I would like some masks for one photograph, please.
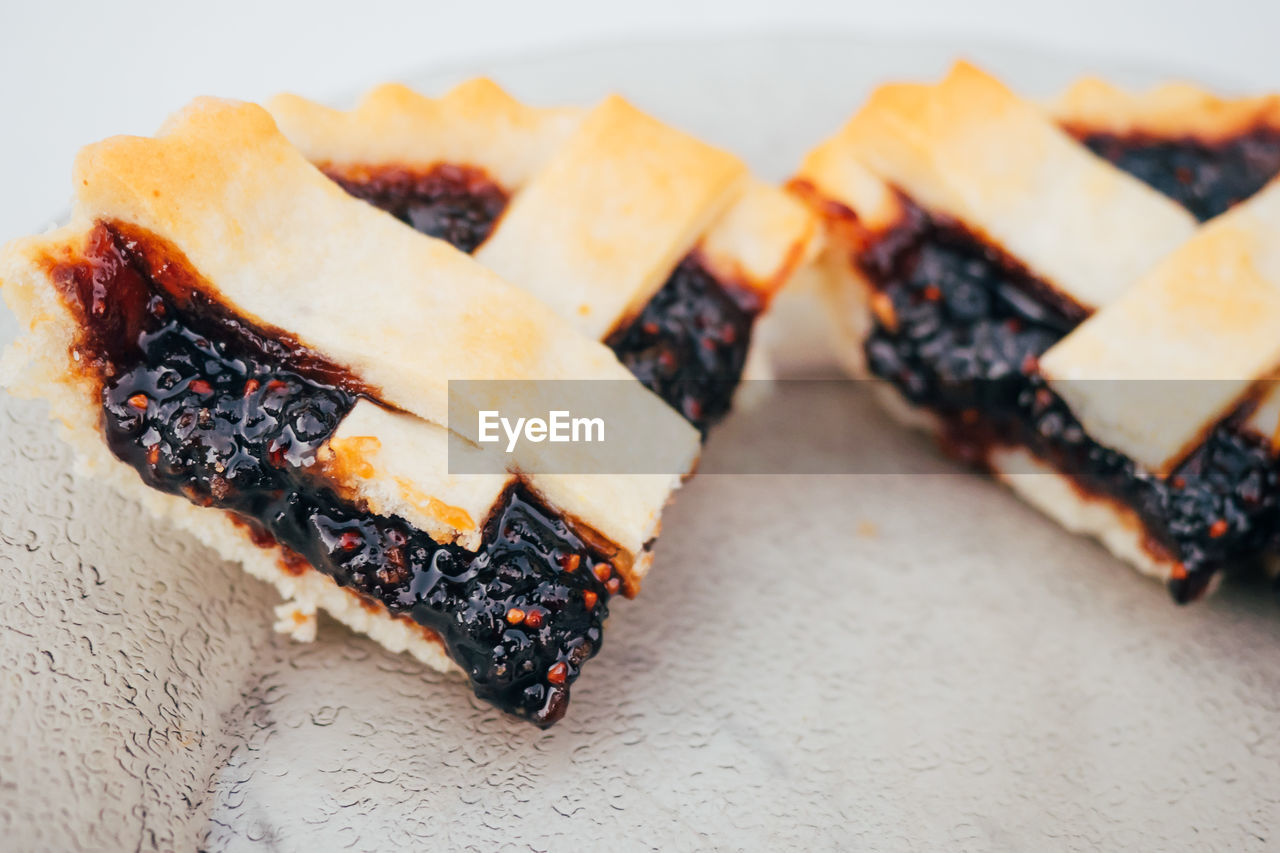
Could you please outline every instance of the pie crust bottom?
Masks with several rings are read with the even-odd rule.
[[[1177,561],[1160,556],[1147,546],[1148,537],[1144,525],[1131,510],[1114,500],[1086,493],[1069,477],[1038,458],[1025,447],[991,447],[984,462],[985,467],[1002,483],[1032,506],[1068,531],[1096,539],[1115,556],[1131,565],[1144,575],[1167,583],[1173,574]],[[876,389],[879,401],[885,410],[902,425],[934,435],[941,440],[947,434],[942,422],[930,412],[912,406],[887,384],[878,384]],[[846,360],[861,356],[861,347],[846,343]],[[1215,574],[1208,589],[1212,591],[1221,577]]]

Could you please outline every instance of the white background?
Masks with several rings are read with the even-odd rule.
[[[1120,58],[1250,90],[1280,89],[1280,4],[1269,0],[1059,0],[1049,3],[1015,0],[828,2],[821,0],[632,0],[628,2],[379,1],[278,3],[225,0],[221,2],[147,4],[123,0],[71,3],[0,2],[0,87],[4,106],[0,156],[4,192],[0,204],[0,240],[38,228],[67,205],[70,161],[79,145],[116,133],[151,133],[167,114],[198,93],[257,100],[284,89],[323,99],[356,92],[369,84],[430,66],[468,64],[482,71],[486,56],[542,52],[586,42],[741,33],[845,32],[940,41],[963,53],[967,45],[999,40]]]

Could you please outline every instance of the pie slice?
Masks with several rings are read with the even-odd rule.
[[[442,240],[428,239],[346,193],[307,162],[260,107],[203,98],[175,117],[156,138],[115,138],[84,149],[76,164],[72,223],[49,234],[15,241],[0,254],[0,284],[26,332],[5,358],[6,376],[13,391],[47,399],[86,467],[279,588],[292,602],[278,611],[284,628],[305,639],[318,607],[391,648],[467,675],[478,697],[545,727],[562,717],[580,667],[600,649],[602,626],[613,594],[634,594],[650,563],[661,510],[698,458],[699,431],[636,381],[613,353],[538,300]],[[670,473],[531,473],[518,454],[509,473],[455,475],[450,469],[450,403],[475,410],[487,401],[447,386],[458,379],[611,380],[636,389],[617,416],[635,421],[677,460]]]
[[[1179,602],[1201,595],[1222,568],[1258,557],[1278,543],[1280,494],[1273,443],[1280,404],[1269,386],[1280,360],[1280,189],[1272,180],[1280,167],[1280,98],[1226,101],[1181,84],[1132,95],[1095,80],[1084,80],[1047,108],[1020,98],[980,70],[960,63],[937,85],[898,84],[881,87],[843,129],[809,155],[790,187],[824,217],[832,243],[822,262],[840,326],[843,355],[855,373],[885,379],[895,409],[936,431],[950,450],[1000,476],[1025,498],[1068,528],[1099,537],[1112,551],[1167,582]]]
[[[314,163],[349,192],[424,232],[447,240],[554,309],[583,334],[606,343],[635,375],[704,432],[724,415],[746,365],[754,324],[772,298],[816,250],[820,228],[809,210],[781,190],[750,178],[740,160],[656,121],[614,95],[590,110],[523,106],[490,81],[477,78],[434,100],[394,84],[377,88],[352,112],[338,111],[286,94],[268,104],[282,131]]]

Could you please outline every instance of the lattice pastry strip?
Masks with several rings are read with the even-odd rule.
[[[1180,599],[1200,594],[1220,566],[1256,556],[1273,545],[1280,513],[1271,438],[1276,426],[1277,399],[1260,386],[1280,361],[1280,268],[1273,245],[1280,191],[1265,186],[1280,169],[1280,114],[1275,97],[1227,101],[1181,84],[1130,95],[1097,80],[1083,80],[1047,107],[1023,99],[972,66],[960,64],[939,85],[886,85],[837,134],[809,155],[791,187],[825,217],[832,246],[822,261],[844,334],[846,359],[855,370],[886,379],[954,448],[998,473],[1033,503],[1069,527],[1091,533],[1141,568],[1168,579]]]

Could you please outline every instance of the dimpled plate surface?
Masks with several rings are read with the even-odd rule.
[[[69,453],[53,437],[42,405],[0,397],[0,652],[5,663],[0,698],[0,838],[15,849],[474,849],[478,850],[665,849],[1274,849],[1280,838],[1280,611],[1262,582],[1230,583],[1213,599],[1185,609],[1095,545],[1063,532],[992,483],[933,464],[934,474],[839,476],[703,476],[691,482],[667,517],[656,566],[640,599],[616,607],[602,654],[586,669],[565,722],[543,733],[472,700],[460,679],[439,675],[324,621],[316,644],[299,646],[271,633],[273,592],[93,483],[74,480]],[[615,88],[667,119],[740,152],[767,177],[780,178],[882,78],[938,74],[955,52],[946,46],[799,37],[611,46],[406,77],[428,91],[482,71],[531,101],[586,101]],[[713,451],[790,461],[796,470],[823,470],[831,429],[885,447],[878,471],[917,470],[933,453],[927,441],[908,437],[864,398],[794,384],[733,417],[713,439]],[[1028,92],[1044,92],[1087,70],[1139,85],[1158,77],[1143,70],[1006,48],[970,54]]]

